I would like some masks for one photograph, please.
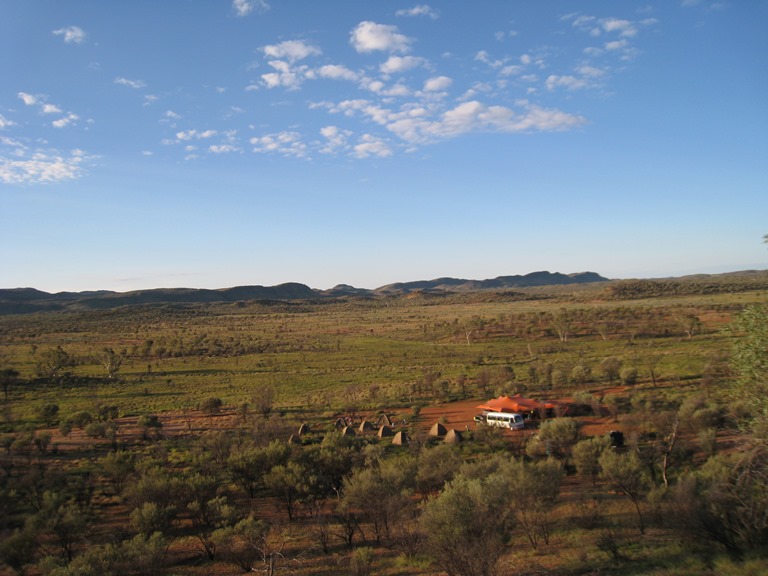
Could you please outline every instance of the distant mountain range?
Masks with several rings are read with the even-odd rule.
[[[373,290],[363,289],[344,284],[340,284],[328,290],[317,290],[300,283],[287,283],[272,287],[256,286],[243,286],[216,290],[183,288],[171,289],[164,288],[126,292],[100,291],[49,293],[32,288],[0,289],[0,314],[13,314],[72,309],[108,309],[133,305],[220,303],[255,300],[266,301],[315,300],[349,297],[375,298],[401,296],[415,292],[435,294],[462,293],[481,291],[498,291],[527,287],[608,282],[607,278],[593,272],[566,274],[542,271],[524,275],[502,276],[493,279],[473,280],[446,277],[430,280],[389,284]]]

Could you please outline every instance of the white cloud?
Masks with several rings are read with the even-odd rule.
[[[637,30],[631,22],[627,20],[614,18],[606,18],[601,21],[601,24],[604,30],[609,33],[614,32],[619,32],[622,37],[633,37],[637,34]]]
[[[61,113],[62,111],[58,106],[51,104],[43,104],[42,107],[42,113],[47,114],[54,114]]]
[[[177,141],[185,141],[205,139],[211,138],[217,134],[217,131],[211,130],[199,131],[195,129],[185,131],[181,131],[176,134]]]
[[[521,65],[511,65],[505,66],[498,72],[502,76],[507,76],[518,75],[522,73],[525,69],[525,67]]]
[[[82,29],[77,26],[71,26],[58,29],[51,32],[55,35],[63,37],[65,43],[73,43],[80,44],[86,39],[86,33]]]
[[[291,157],[302,158],[306,156],[307,146],[301,141],[301,137],[299,133],[291,131],[282,131],[282,132],[270,134],[264,136],[251,138],[250,143],[254,146],[253,151],[257,153],[276,153]]]
[[[600,69],[589,65],[580,65],[576,70],[582,75],[587,77],[596,78],[601,77],[605,75],[605,70]]]
[[[417,5],[408,9],[401,9],[396,11],[396,16],[402,17],[427,16],[433,19],[437,19],[439,17],[439,13],[434,9],[428,5]]]
[[[7,119],[1,114],[0,115],[0,129],[3,129],[12,126],[16,125],[14,122]]]
[[[387,75],[401,73],[414,68],[424,65],[426,61],[425,59],[419,57],[409,56],[390,56],[385,62],[381,64],[379,69],[382,73]]]
[[[127,86],[131,88],[138,89],[146,87],[145,81],[137,80],[131,80],[123,77],[119,77],[114,80],[115,85],[116,84]]]
[[[288,62],[278,60],[267,62],[276,72],[262,74],[261,77],[265,85],[269,88],[276,88],[282,86],[290,90],[297,90],[303,82],[306,77],[309,70],[307,66],[302,66],[294,67]]]
[[[38,100],[36,96],[23,92],[19,92],[18,97],[23,101],[25,105],[30,106],[36,104]]]
[[[358,79],[358,75],[353,71],[342,65],[325,65],[316,70],[316,75],[322,78],[355,81]]]
[[[232,6],[236,13],[238,17],[243,17],[251,13],[254,7],[253,3],[247,0],[233,0]]]
[[[398,97],[403,97],[411,95],[411,91],[406,85],[398,83],[387,89],[382,91],[385,96]]]
[[[360,139],[360,143],[353,147],[355,157],[360,158],[367,158],[372,156],[381,157],[388,157],[392,155],[392,150],[382,139],[370,134],[364,134]]]
[[[516,109],[500,106],[490,106],[475,100],[462,103],[451,109],[441,109],[433,104],[427,107],[414,103],[403,105],[398,111],[383,108],[368,100],[347,100],[337,103],[317,103],[314,108],[325,108],[332,113],[339,113],[349,116],[361,115],[382,126],[409,144],[426,144],[472,132],[500,132],[513,133],[543,131],[559,131],[572,129],[586,123],[583,117],[558,110],[542,108],[524,100],[517,102]]]
[[[352,131],[340,129],[338,126],[329,125],[321,128],[320,133],[325,139],[325,142],[321,145],[320,152],[326,154],[334,153],[348,148],[348,140],[352,134]]]
[[[611,41],[604,44],[605,49],[609,51],[613,51],[620,50],[628,46],[627,40],[619,40],[615,41]]]
[[[411,39],[399,33],[396,26],[379,24],[369,21],[363,21],[356,26],[352,31],[350,41],[357,52],[364,53],[375,51],[400,52],[408,52],[410,47]]]
[[[175,119],[181,119],[182,117],[178,114],[171,110],[167,110],[164,115],[166,118]]]
[[[315,55],[321,55],[321,50],[301,40],[288,40],[275,45],[265,45],[261,49],[267,57],[282,60],[286,60],[293,62]]]
[[[477,132],[495,132],[516,133],[536,131],[559,131],[574,128],[586,122],[582,117],[569,114],[558,110],[546,109],[536,106],[524,101],[519,104],[521,111],[516,111],[504,106],[488,106],[475,100],[463,103],[443,113],[435,120],[419,118],[402,118],[387,126],[389,130],[410,143],[427,143],[440,139],[455,137],[463,134]]]
[[[440,76],[431,78],[425,81],[424,86],[424,91],[429,92],[435,92],[442,91],[446,89],[452,85],[453,81],[451,78],[444,76]]]
[[[91,159],[80,150],[72,150],[67,157],[56,151],[37,151],[29,157],[24,156],[19,159],[11,159],[0,156],[0,181],[6,184],[28,184],[51,183],[76,179],[82,175],[84,170],[83,166]]]
[[[551,91],[557,88],[564,88],[568,90],[576,90],[586,88],[589,84],[585,79],[576,77],[571,75],[549,75],[545,82],[547,89]]]
[[[222,154],[226,153],[237,152],[241,150],[237,146],[229,144],[224,144],[222,145],[212,145],[208,147],[210,151],[215,154]]]
[[[481,50],[476,53],[475,57],[475,61],[483,62],[492,68],[499,68],[504,65],[504,61],[499,59],[492,59],[486,50]]]
[[[65,117],[52,122],[52,126],[56,128],[65,128],[79,119],[77,115],[73,113],[70,113]]]
[[[264,0],[233,0],[232,7],[238,17],[245,17],[257,8],[261,11],[266,11],[270,9],[270,5]]]

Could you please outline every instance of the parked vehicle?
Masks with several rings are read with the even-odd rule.
[[[525,425],[524,420],[522,415],[517,413],[490,412],[485,415],[485,423],[490,426],[505,428],[516,430],[524,429]]]

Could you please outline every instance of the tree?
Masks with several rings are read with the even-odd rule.
[[[40,407],[39,412],[40,419],[48,426],[54,426],[58,421],[59,408],[58,404],[52,403],[45,403]]]
[[[238,447],[230,453],[226,461],[226,469],[234,483],[247,492],[252,499],[259,490],[265,487],[265,476],[277,465],[286,464],[290,455],[290,449],[284,442],[274,441],[265,447],[258,447],[248,444]]]
[[[183,480],[172,475],[167,469],[160,467],[153,467],[143,473],[141,477],[127,487],[125,498],[129,506],[135,510],[140,508],[142,512],[137,514],[147,520],[144,524],[148,534],[157,531],[166,531],[183,503],[183,498],[186,492]],[[159,521],[162,528],[153,524],[155,520]],[[155,508],[144,506],[151,503]]]
[[[572,330],[572,316],[566,309],[562,309],[556,314],[550,314],[549,318],[551,326],[557,334],[560,341],[564,343],[567,342]]]
[[[193,528],[206,556],[210,561],[215,559],[217,548],[217,540],[212,536],[215,530],[231,525],[236,521],[237,513],[235,508],[229,504],[225,496],[217,496],[208,500],[202,499],[193,499],[187,506]]]
[[[12,368],[6,368],[1,370],[0,371],[0,385],[2,385],[5,400],[7,401],[9,396],[9,389],[16,384],[19,380],[20,373],[16,370]]]
[[[591,380],[592,378],[592,373],[590,367],[583,364],[577,364],[572,368],[570,376],[573,382],[578,385],[582,385]]]
[[[621,370],[620,374],[620,378],[623,385],[628,386],[634,386],[637,382],[638,376],[638,372],[636,368],[632,367],[626,367]]]
[[[658,366],[663,357],[661,354],[652,352],[649,348],[642,357],[641,362],[646,368],[651,379],[652,385],[655,388],[657,384],[658,373],[657,372]]]
[[[74,365],[74,360],[60,345],[59,347],[44,350],[36,355],[37,359],[36,368],[36,373],[43,378],[56,378],[60,373],[63,368],[69,367]]]
[[[21,575],[25,574],[24,565],[32,563],[37,546],[36,541],[37,536],[35,528],[32,523],[28,523],[24,528],[14,530],[11,534],[6,534],[0,542],[0,563],[5,564],[13,569],[17,574]]]
[[[145,502],[130,512],[130,521],[131,525],[140,535],[165,534],[169,531],[176,514],[174,508],[169,506],[161,506],[153,502]]]
[[[600,369],[604,376],[611,386],[618,380],[623,362],[618,358],[614,357],[607,357],[600,362]]]
[[[731,390],[732,395],[749,403],[753,408],[749,427],[755,438],[763,442],[768,442],[768,305],[752,305],[746,307],[733,324],[732,331],[738,334],[738,338],[734,346],[731,363],[737,378]]]
[[[681,314],[676,318],[677,322],[683,330],[688,340],[692,340],[695,333],[701,330],[701,321],[695,314],[685,313],[686,314]]]
[[[600,471],[599,459],[601,455],[610,444],[610,442],[606,436],[595,436],[579,441],[573,448],[572,454],[574,463],[579,474],[590,477],[594,486]]]
[[[349,509],[359,510],[372,524],[377,544],[390,537],[390,531],[408,505],[415,472],[409,461],[398,458],[391,458],[356,470],[345,480],[343,490],[343,501]]]
[[[419,454],[416,476],[416,485],[420,493],[425,494],[442,489],[446,481],[449,481],[460,467],[461,459],[452,445],[443,443],[433,448],[424,447]]]
[[[469,478],[462,475],[447,484],[443,492],[428,501],[420,520],[420,526],[425,538],[425,550],[449,576],[495,576],[498,572],[498,562],[507,549],[507,544],[511,536],[513,524],[508,504],[508,481],[503,474],[496,473],[482,478]]]
[[[112,484],[116,494],[121,495],[126,484],[133,478],[136,467],[136,460],[134,455],[126,451],[121,451],[117,452],[113,452],[102,458],[97,462],[100,466],[102,471],[108,482]]]
[[[211,421],[211,426],[213,422],[213,417],[219,413],[223,403],[221,399],[216,397],[210,397],[203,401],[200,405],[200,410],[208,415]]]
[[[96,359],[104,368],[108,379],[113,379],[114,377],[120,369],[123,361],[123,355],[117,353],[111,348],[104,348],[101,352],[96,355]]]
[[[277,391],[275,385],[263,383],[256,386],[252,394],[252,400],[255,408],[265,419],[268,418],[274,407],[275,400],[277,395]]]
[[[561,463],[553,459],[548,459],[530,464],[513,459],[500,470],[509,483],[509,504],[515,524],[523,529],[532,547],[536,549],[541,541],[548,545],[553,520],[551,513],[559,493],[564,472]]]
[[[250,516],[233,525],[217,529],[212,533],[211,538],[216,547],[220,559],[228,563],[236,565],[245,572],[255,572],[256,568],[264,560],[263,545],[270,528],[264,520],[257,520]]]
[[[716,455],[708,460],[701,469],[686,477],[674,487],[673,512],[680,515],[686,531],[693,531],[697,536],[702,534],[719,543],[736,556],[742,556],[746,551],[758,549],[765,546],[768,529],[768,451],[765,446],[759,445],[748,450],[731,454]]]
[[[158,416],[156,415],[140,415],[137,420],[137,425],[141,431],[143,440],[149,439],[150,435],[150,431],[152,431],[155,438],[159,440],[163,425]]]
[[[544,421],[540,426],[538,435],[528,444],[527,449],[530,454],[535,456],[544,454],[555,457],[560,460],[565,460],[570,453],[571,448],[579,439],[581,434],[580,429],[580,423],[572,418],[555,418],[553,419]]]
[[[293,520],[295,512],[295,506],[307,489],[305,479],[309,475],[310,471],[296,461],[290,461],[285,464],[280,464],[273,467],[265,477],[265,483],[267,487],[283,506],[287,513],[289,521]]]
[[[48,532],[60,548],[67,561],[72,561],[75,545],[85,537],[88,520],[86,513],[73,499],[68,499],[62,494],[51,492],[46,492],[43,497],[43,507],[38,514],[38,519],[44,531]]]
[[[648,482],[645,472],[645,467],[634,452],[621,454],[607,449],[599,458],[599,463],[601,470],[601,477],[612,485],[615,489],[628,497],[635,507],[638,518],[638,526],[641,534],[645,534],[645,525],[640,506],[640,502],[648,486]]]

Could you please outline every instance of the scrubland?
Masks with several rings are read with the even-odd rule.
[[[766,290],[730,277],[727,283],[631,283],[449,295],[418,293],[390,298],[149,306],[0,316],[0,367],[3,382],[0,463],[0,571],[10,574],[234,574],[251,571],[273,574],[652,574],[657,575],[766,573],[768,459],[759,393],[766,379]],[[568,402],[568,411],[550,418],[532,418],[523,432],[493,430],[470,421],[474,406],[489,398],[513,394]],[[384,415],[411,439],[403,446],[358,427],[364,419],[377,423]],[[451,445],[426,433],[436,420],[462,433],[463,441]],[[355,436],[345,436],[333,425],[341,417],[353,425]],[[606,431],[622,431],[625,445],[612,448]]]

